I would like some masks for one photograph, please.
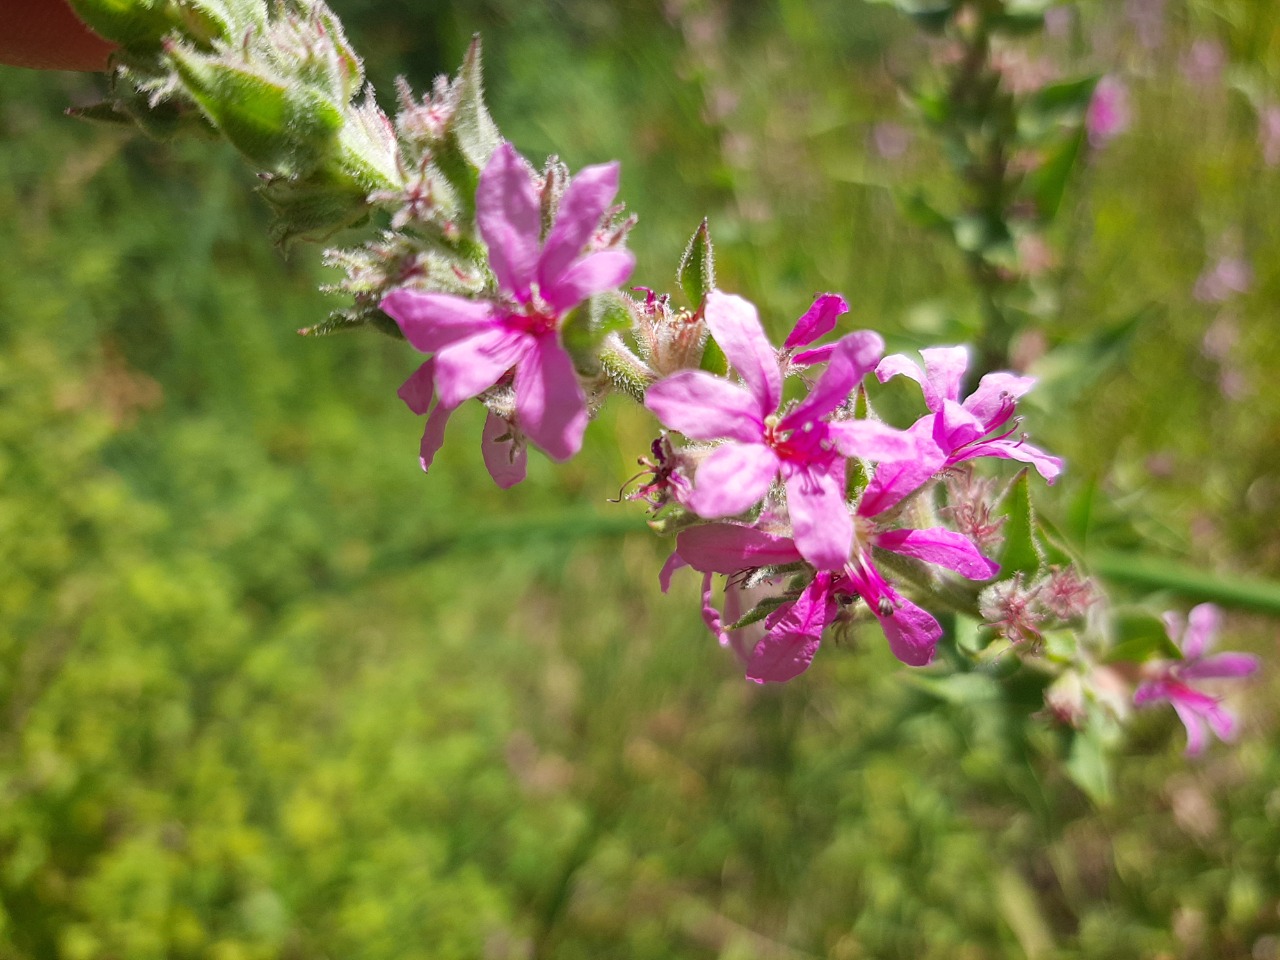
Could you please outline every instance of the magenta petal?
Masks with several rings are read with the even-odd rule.
[[[643,404],[667,427],[695,440],[732,439],[748,443],[759,443],[763,437],[764,427],[755,398],[740,386],[705,371],[680,371],[649,387]]]
[[[1198,658],[1211,648],[1221,627],[1222,617],[1220,609],[1213,603],[1202,603],[1192,608],[1188,613],[1187,626],[1180,645],[1183,653],[1187,658]]]
[[[607,250],[588,255],[575,263],[562,273],[555,284],[540,288],[541,296],[557,313],[563,313],[595,294],[620,287],[627,279],[635,266],[634,254],[625,250]]]
[[[962,447],[980,440],[988,431],[988,426],[966,410],[956,401],[948,399],[942,401],[934,419],[933,438],[939,447],[949,453],[954,453]],[[965,450],[962,458],[967,459],[977,455]]]
[[[967,350],[964,346],[931,348],[920,351],[924,361],[925,381],[923,385],[928,409],[936,411],[943,401],[958,401],[963,379],[969,363]]]
[[[875,370],[876,377],[881,383],[885,383],[890,379],[897,376],[904,376],[924,386],[924,374],[919,364],[907,356],[900,354],[892,354],[884,357],[878,364]]]
[[[934,656],[937,644],[942,635],[942,628],[934,617],[913,603],[900,597],[895,597],[895,610],[887,616],[879,614],[879,610],[872,606],[872,611],[877,617],[885,634],[892,652],[903,663],[912,666],[924,666],[931,662]]]
[[[804,468],[784,462],[782,469],[787,495],[787,502],[796,546],[806,560],[820,570],[839,570],[848,562],[852,545],[853,525],[845,499],[845,461],[837,458],[835,462],[824,468],[815,464]]]
[[[515,380],[517,422],[522,431],[554,460],[565,461],[580,451],[587,421],[586,399],[569,355],[551,335],[537,338],[534,348],[522,358],[517,366]]]
[[[500,327],[493,327],[443,348],[435,356],[435,381],[439,401],[449,407],[455,407],[464,400],[476,396],[493,385],[533,347],[532,337],[527,334],[512,332]]]
[[[712,452],[697,468],[690,502],[693,510],[704,518],[711,519],[733,516],[744,512],[764,497],[778,470],[778,459],[771,449],[761,444],[728,442]]]
[[[915,435],[877,421],[865,420],[846,421],[835,421],[828,424],[828,433],[835,443],[837,450],[846,457],[856,457],[880,463],[918,459],[919,446]]]
[[[429,359],[418,367],[402,385],[396,393],[414,414],[423,415],[427,413],[434,396],[434,359]]]
[[[1012,403],[1027,393],[1037,381],[1032,377],[1019,376],[1006,372],[999,372],[985,375],[977,388],[963,403],[964,408],[980,420],[993,425],[1003,422],[1012,411]]]
[[[420,464],[423,471],[428,471],[434,459],[435,455],[443,444],[446,426],[453,409],[437,403],[426,421],[423,434],[420,443]]]
[[[562,275],[582,252],[599,225],[602,217],[617,193],[619,180],[619,164],[615,162],[583,168],[571,181],[560,201],[555,221],[544,245],[537,271],[540,288],[544,291],[557,285]]]
[[[730,574],[746,569],[795,563],[802,559],[792,540],[768,534],[754,528],[728,524],[709,524],[682,530],[677,537],[677,552],[684,562],[702,572]]]
[[[1171,703],[1184,726],[1187,734],[1187,745],[1185,753],[1189,756],[1196,756],[1203,752],[1207,742],[1207,736],[1203,720],[1195,709],[1174,699]]]
[[[1176,669],[1177,676],[1184,679],[1238,678],[1251,675],[1260,668],[1260,659],[1252,655],[1239,653],[1223,653],[1200,658],[1180,665]]]
[[[488,248],[490,265],[501,289],[513,293],[520,302],[527,304],[540,253],[541,211],[536,174],[508,142],[503,142],[495,151],[480,176],[476,196],[476,218],[480,233]]]
[[[709,573],[704,575],[702,587],[702,614],[704,622],[708,629],[717,640],[721,646],[728,647],[731,643],[731,638],[724,629],[723,618],[713,602],[712,581],[712,575]]]
[[[676,571],[689,565],[677,550],[670,555],[659,572],[659,583],[661,590],[664,594],[669,592],[672,576]]]
[[[954,462],[958,462],[983,456],[1014,460],[1030,464],[1049,484],[1053,484],[1063,469],[1064,461],[1020,440],[1005,439],[988,443],[980,443],[964,449]]]
[[[980,581],[989,579],[998,573],[1000,565],[983,557],[974,544],[962,534],[942,528],[922,529],[896,529],[876,534],[874,542],[877,547],[950,569],[972,580]]]
[[[482,436],[482,454],[486,467],[496,484],[502,489],[508,489],[525,479],[527,464],[527,450],[516,428],[506,420],[490,411],[487,416]]]
[[[487,302],[469,300],[449,294],[430,294],[404,289],[390,291],[380,304],[380,308],[396,321],[405,337],[416,350],[428,353],[434,352],[449,344],[473,335],[493,323],[492,309]]]
[[[908,431],[917,441],[917,455],[907,460],[884,462],[879,464],[858,505],[857,512],[859,516],[874,517],[892,508],[932,478],[946,463],[946,455],[929,439],[929,427],[934,415],[927,415]]]
[[[874,368],[883,349],[883,339],[872,331],[859,331],[848,335],[836,343],[826,369],[805,398],[786,418],[784,422],[796,425],[828,414],[845,401],[864,376]]]
[[[812,349],[798,352],[791,357],[791,367],[804,367],[827,362],[835,348],[836,344],[828,343]]]
[[[774,413],[781,399],[782,381],[776,353],[765,334],[754,305],[740,297],[714,291],[707,296],[705,314],[707,326],[712,336],[757,401],[759,416],[764,417]]]
[[[817,297],[811,306],[798,320],[783,345],[784,349],[791,350],[811,343],[835,328],[838,318],[849,311],[849,306],[843,296],[828,293]]]
[[[820,644],[823,631],[834,615],[835,605],[831,595],[829,576],[820,575],[811,582],[794,602],[781,606],[770,615],[767,621],[768,630],[764,638],[756,645],[747,664],[747,678],[757,682],[785,682],[804,672],[809,666]]]

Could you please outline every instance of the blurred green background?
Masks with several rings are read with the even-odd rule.
[[[655,585],[665,546],[640,527],[637,506],[607,503],[647,445],[652,424],[619,403],[590,428],[586,454],[562,467],[533,456],[528,483],[505,495],[483,473],[477,410],[460,411],[429,479],[415,463],[419,424],[393,393],[418,360],[409,347],[371,334],[302,340],[292,333],[328,312],[315,250],[282,256],[265,241],[267,215],[232,151],[203,143],[162,144],[64,119],[64,106],[94,99],[95,78],[0,69],[0,956],[3,960],[601,958],[1280,958],[1280,761],[1275,670],[1241,692],[1242,740],[1189,764],[1171,710],[1140,714],[1119,765],[1116,804],[1097,810],[1062,776],[1047,728],[1023,736],[1021,714],[996,701],[932,701],[874,638],[824,649],[806,676],[784,687],[756,688],[704,633],[691,577],[664,599]],[[557,152],[572,166],[621,158],[625,200],[638,215],[636,282],[668,290],[682,245],[705,213],[718,246],[720,286],[753,298],[780,331],[822,290],[844,292],[853,318],[903,349],[963,338],[977,312],[956,253],[901,217],[899,192],[922,185],[946,199],[948,169],[904,109],[896,84],[926,75],[938,52],[889,8],[850,0],[435,0],[334,0],[386,103],[397,72],[421,88],[458,65],[471,33],[483,32],[491,107],[502,131],[533,159]],[[1035,280],[1037,326],[1020,343],[1026,361],[1061,343],[1026,426],[1070,467],[1043,509],[1098,550],[1137,546],[1217,575],[1280,576],[1280,336],[1280,167],[1279,14],[1269,1],[1085,3],[1059,34],[1024,48],[1064,73],[1113,72],[1128,86],[1131,128],[1092,152],[1047,243],[1057,259]],[[1276,660],[1276,622],[1235,613],[1228,645]],[[1231,256],[1252,264],[1247,285],[1219,275]]]

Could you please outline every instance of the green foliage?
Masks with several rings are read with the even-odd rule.
[[[414,462],[419,424],[393,396],[419,357],[389,338],[296,338],[329,310],[305,251],[282,263],[238,157],[205,143],[164,147],[63,120],[61,106],[90,99],[83,80],[6,72],[0,92],[0,642],[0,956],[18,958],[663,958],[765,957],[1094,958],[1267,956],[1280,889],[1274,674],[1245,692],[1240,744],[1188,766],[1168,711],[1142,713],[1110,779],[1099,763],[1104,727],[1072,734],[1024,722],[1042,703],[1044,680],[1025,673],[1008,685],[1009,655],[953,681],[912,686],[873,630],[825,647],[808,675],[783,689],[750,686],[701,628],[695,578],[678,576],[669,598],[654,589],[661,557],[632,506],[602,506],[587,519],[569,504],[616,486],[651,438],[649,420],[611,409],[590,427],[590,453],[562,467],[531,457],[529,484],[501,495],[479,462],[480,410],[459,409],[429,480]],[[348,5],[376,71],[410,70],[418,88],[462,61],[472,30],[485,29],[493,115],[526,153],[559,151],[572,167],[621,156],[628,207],[639,213],[637,282],[662,287],[692,211],[713,219],[720,286],[759,301],[765,318],[793,318],[816,290],[844,290],[855,307],[849,325],[880,328],[896,349],[952,339],[973,325],[964,269],[899,214],[895,197],[934,176],[937,148],[918,141],[897,161],[863,155],[873,124],[901,119],[883,54],[924,57],[892,10],[839,1],[734,5],[719,34],[686,11],[655,22],[650,4],[503,0],[391,8],[371,2]],[[1074,349],[1093,380],[1047,412],[1028,406],[1024,428],[1069,464],[1058,488],[1068,503],[1090,488],[1069,525],[1116,580],[1152,589],[1132,549],[1180,570],[1179,591],[1212,585],[1207,568],[1280,576],[1279,398],[1265,386],[1280,357],[1272,328],[1280,236],[1262,214],[1280,202],[1280,181],[1257,161],[1256,124],[1241,102],[1224,112],[1183,88],[1176,62],[1192,24],[1251,54],[1238,70],[1275,71],[1271,20],[1204,19],[1194,5],[1155,55],[1118,36],[1153,78],[1135,89],[1137,125],[1068,182],[1051,232],[1067,283],[1040,278],[1043,336]],[[1232,305],[1239,346],[1222,361],[1200,350],[1216,311],[1190,295],[1208,241],[1240,219],[1256,270],[1255,289]],[[1233,617],[1239,647],[1272,649],[1274,625]],[[1242,401],[1219,389],[1227,362],[1253,387]],[[1065,516],[1068,505],[1036,484],[1036,515]],[[735,111],[708,113],[726,90],[739,95]],[[1105,346],[1121,321],[1124,350]]]

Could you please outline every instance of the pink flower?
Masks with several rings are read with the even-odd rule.
[[[1097,149],[1102,147],[1116,136],[1128,130],[1131,122],[1131,110],[1128,89],[1122,81],[1108,74],[1099,80],[1086,114],[1086,126],[1091,146]]]
[[[413,376],[433,386],[437,402],[423,437],[422,462],[427,466],[443,438],[444,421],[463,400],[478,396],[513,375],[515,423],[521,432],[556,460],[566,460],[580,449],[587,419],[586,399],[570,358],[560,339],[561,321],[569,311],[592,295],[621,286],[634,268],[634,256],[623,250],[588,251],[588,246],[618,189],[618,164],[590,166],[573,178],[560,201],[558,213],[544,243],[541,239],[542,213],[537,175],[505,141],[494,153],[480,177],[476,198],[478,231],[488,247],[489,263],[497,283],[497,296],[491,300],[472,300],[449,294],[402,289],[390,292],[381,304],[416,349],[435,356]],[[499,470],[508,480],[515,475],[517,456],[509,457],[510,470]],[[424,392],[421,381],[413,390],[420,399]]]
[[[869,420],[826,421],[879,360],[884,342],[870,330],[850,334],[831,346],[827,368],[806,397],[789,410],[780,410],[784,372],[778,354],[767,339],[754,306],[740,297],[714,292],[707,296],[705,314],[708,328],[741,379],[741,385],[702,371],[682,370],[648,388],[644,404],[667,426],[694,440],[725,440],[697,467],[687,505],[701,516],[712,519],[739,515],[761,500],[780,476],[784,485],[795,540],[803,557],[819,568],[840,568],[848,557],[854,529],[845,500],[846,456],[860,456],[879,461],[912,457],[916,446],[901,432]],[[789,350],[819,335],[806,328],[788,340]],[[821,332],[826,322],[814,318],[813,327]]]
[[[905,355],[886,356],[875,369],[881,383],[901,374],[920,384],[929,413],[909,430],[917,438],[919,454],[914,461],[879,466],[863,497],[867,515],[875,515],[895,505],[938,471],[971,459],[987,456],[1029,463],[1051,484],[1062,470],[1063,461],[1027,443],[1022,436],[1014,437],[1020,420],[1015,419],[1016,401],[1030,390],[1036,380],[1003,372],[986,374],[970,396],[960,401],[961,384],[969,363],[965,347],[947,347],[922,350],[923,368]]]
[[[934,616],[900,595],[872,563],[871,554],[873,546],[951,569],[971,579],[986,580],[998,572],[998,566],[982,557],[970,541],[958,533],[940,528],[883,530],[870,521],[861,520],[853,554],[839,570],[818,572],[798,596],[779,605],[764,621],[766,633],[746,656],[747,677],[758,682],[783,682],[807,670],[825,630],[857,595],[879,621],[895,657],[908,665],[921,666],[931,661],[942,631]],[[729,524],[712,524],[683,530],[677,537],[677,548],[663,572],[664,589],[673,570],[684,564],[704,573],[704,615],[723,645],[730,642],[709,602],[711,574],[733,575],[760,568],[798,564],[804,559],[794,540],[752,528]]]
[[[1206,656],[1219,630],[1222,615],[1216,606],[1206,603],[1191,609],[1185,624],[1179,614],[1166,612],[1164,619],[1169,635],[1182,651],[1184,659],[1160,664],[1155,677],[1140,684],[1134,695],[1134,704],[1141,706],[1160,701],[1169,701],[1187,730],[1187,755],[1198,755],[1206,745],[1205,723],[1224,741],[1234,738],[1236,726],[1235,717],[1220,705],[1220,699],[1194,689],[1190,681],[1219,678],[1238,678],[1250,675],[1258,669],[1259,661],[1255,656],[1238,653],[1224,653]]]

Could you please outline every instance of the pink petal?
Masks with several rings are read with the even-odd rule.
[[[934,416],[928,415],[908,430],[917,442],[917,453],[914,458],[900,461],[883,462],[879,464],[858,505],[858,516],[873,517],[893,508],[905,498],[930,481],[946,462],[946,455],[930,440],[928,427]]]
[[[890,379],[897,376],[904,376],[924,386],[924,375],[923,371],[917,362],[902,354],[892,354],[884,357],[878,364],[875,370],[876,377],[881,383],[885,383]]]
[[[501,289],[513,293],[520,302],[527,304],[540,253],[541,213],[536,174],[508,142],[503,142],[495,151],[480,176],[476,196],[476,218],[480,233],[488,248],[490,265]]]
[[[801,556],[793,542],[787,538],[771,535],[754,528],[728,524],[706,524],[681,531],[677,537],[677,553],[685,563],[700,571],[727,574],[758,567],[783,565],[800,562]]]
[[[677,550],[670,555],[659,572],[659,582],[661,590],[664,594],[669,592],[672,576],[676,571],[689,565]]]
[[[958,401],[963,379],[968,366],[968,354],[965,346],[930,348],[920,351],[924,362],[925,378],[924,389],[927,407],[936,411],[943,401]]]
[[[433,399],[434,393],[433,380],[434,362],[431,358],[418,367],[400,387],[396,393],[414,414],[423,415],[427,413]]]
[[[766,635],[756,646],[747,664],[747,677],[756,682],[785,682],[804,672],[809,666],[820,644],[823,631],[834,615],[835,607],[830,588],[830,577],[821,574],[811,582],[794,602],[780,607],[771,614],[766,622],[768,627]]]
[[[849,311],[849,306],[843,297],[837,294],[823,294],[815,299],[812,305],[798,320],[783,345],[784,350],[791,350],[811,343],[835,328],[838,318]]]
[[[482,454],[486,467],[496,484],[502,489],[508,489],[525,479],[527,463],[527,450],[517,429],[506,420],[490,411],[487,416],[482,436]]]
[[[1251,655],[1239,653],[1222,653],[1185,662],[1175,667],[1176,675],[1183,679],[1201,679],[1234,678],[1249,676],[1260,668],[1260,659]]]
[[[915,435],[877,421],[865,420],[845,421],[835,421],[828,424],[828,433],[835,443],[837,450],[846,457],[855,457],[880,463],[918,459],[919,446]]]
[[[1021,440],[1004,439],[987,443],[980,443],[966,448],[950,462],[958,462],[984,456],[1013,460],[1030,464],[1049,484],[1053,484],[1063,469],[1064,461],[1060,458],[1052,456],[1039,449]]]
[[[563,313],[595,294],[617,288],[625,282],[632,272],[635,263],[634,254],[625,250],[608,250],[591,254],[576,262],[560,275],[554,284],[540,288],[541,297],[558,313]]]
[[[423,433],[420,443],[420,464],[423,471],[428,471],[434,459],[435,455],[443,444],[446,426],[453,409],[438,402],[426,420]]]
[[[848,562],[853,540],[853,524],[845,499],[845,461],[838,459],[828,467],[783,464],[782,469],[787,495],[787,502],[796,546],[806,560],[820,570],[839,570]]]
[[[848,399],[853,390],[867,373],[874,369],[883,350],[883,339],[872,331],[859,331],[848,335],[836,343],[827,367],[808,395],[785,419],[785,423],[798,425],[804,421],[816,419],[829,413]]]
[[[733,516],[744,512],[764,497],[778,470],[779,462],[772,450],[762,444],[728,442],[716,449],[698,466],[694,479],[694,488],[690,499],[693,510],[704,518],[711,519]]]
[[[439,402],[451,408],[491,387],[534,346],[531,335],[511,331],[498,327],[490,327],[475,335],[442,348],[436,354],[435,380]]]
[[[1018,376],[1007,372],[999,372],[984,375],[977,388],[963,403],[964,408],[980,420],[993,426],[1007,418],[1000,414],[1011,412],[1010,404],[1025,395],[1034,385],[1036,381],[1033,377]]]
[[[552,458],[561,461],[568,459],[580,451],[587,421],[586,399],[569,355],[553,336],[537,337],[535,347],[522,358],[516,368],[515,385],[517,422],[522,431]]]
[[[1187,734],[1186,756],[1196,756],[1203,752],[1207,742],[1207,737],[1204,724],[1199,714],[1192,708],[1174,699],[1171,703],[1184,726]]]
[[[712,573],[704,574],[702,589],[702,615],[706,626],[722,647],[728,647],[731,643],[731,638],[724,628],[723,619],[713,602],[712,581]]]
[[[707,296],[705,314],[707,325],[712,336],[757,401],[759,417],[774,414],[781,399],[781,375],[775,351],[766,336],[754,305],[740,297],[714,291]]]
[[[1212,603],[1202,603],[1191,609],[1188,614],[1187,627],[1181,646],[1183,654],[1188,658],[1198,658],[1207,650],[1211,648],[1221,627],[1222,617],[1220,609]]]
[[[876,605],[871,608],[881,625],[893,654],[903,663],[912,666],[924,666],[931,662],[935,653],[937,644],[942,635],[942,628],[934,617],[910,601],[894,596],[895,608],[890,615],[881,615]]]
[[[405,289],[397,289],[389,293],[380,303],[380,308],[396,321],[405,337],[416,350],[429,353],[434,352],[449,344],[473,335],[494,323],[492,308],[487,302],[471,300],[448,294],[431,294]]]
[[[555,221],[545,243],[537,268],[539,285],[543,291],[556,286],[562,275],[581,253],[599,225],[603,214],[613,201],[618,189],[620,164],[615,162],[583,168],[571,181],[560,201]]]
[[[755,398],[742,387],[703,371],[680,371],[649,387],[643,404],[667,427],[695,440],[732,439],[747,443],[760,443],[763,437],[764,426]]]
[[[962,447],[980,440],[988,433],[987,424],[970,413],[960,404],[953,400],[947,399],[942,401],[934,419],[933,439],[940,448],[949,453],[954,453]],[[976,455],[965,451],[961,459],[968,459]]]
[[[835,348],[836,344],[828,343],[812,349],[798,352],[791,357],[791,367],[804,367],[827,362]]]
[[[941,528],[903,529],[886,531],[875,535],[875,545],[887,550],[950,569],[972,580],[980,581],[989,579],[999,572],[999,565],[985,558],[968,538],[957,532]]]

